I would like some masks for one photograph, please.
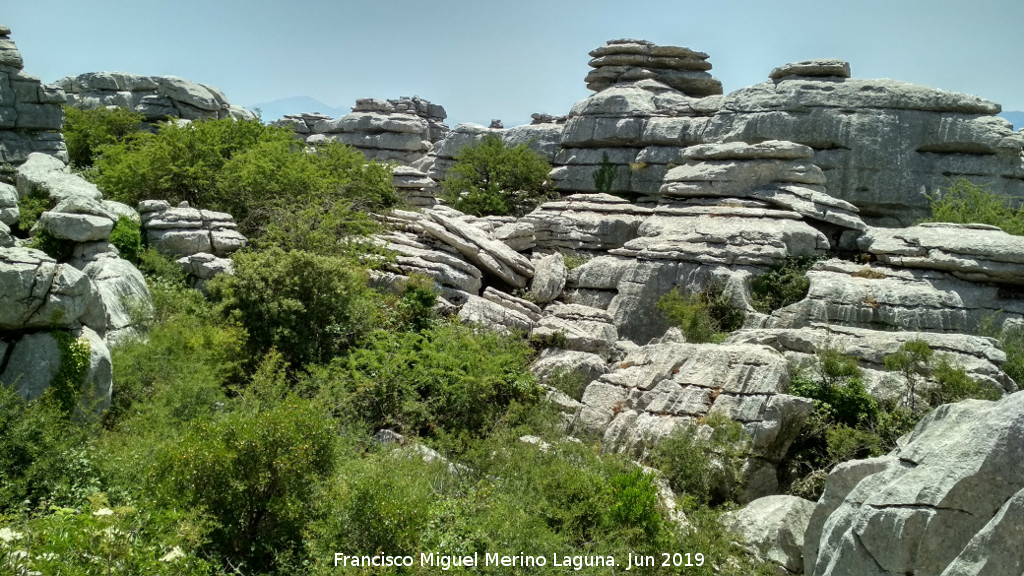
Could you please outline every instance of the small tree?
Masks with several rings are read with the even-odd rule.
[[[931,362],[933,351],[926,341],[918,339],[905,342],[896,353],[886,356],[884,360],[886,369],[901,372],[908,386],[908,401],[911,411],[916,410],[916,389],[921,380],[928,376],[931,371]]]
[[[545,159],[524,145],[509,147],[495,134],[488,134],[479,144],[462,149],[455,157],[456,163],[448,172],[442,184],[445,199],[453,207],[464,212],[480,216],[487,215],[505,215],[525,213],[546,196],[545,184],[551,167]]]

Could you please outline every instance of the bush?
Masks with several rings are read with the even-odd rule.
[[[603,152],[601,163],[592,176],[594,182],[595,190],[599,193],[611,194],[614,182],[616,175],[616,170],[615,165],[610,162],[607,152]]]
[[[109,197],[133,206],[143,199],[165,199],[174,204],[184,200],[197,207],[228,212],[235,217],[244,233],[258,236],[264,223],[278,214],[291,211],[296,207],[331,206],[344,201],[359,209],[381,209],[394,205],[397,199],[388,167],[369,162],[356,150],[334,143],[324,144],[313,153],[295,139],[288,128],[265,126],[258,121],[222,120],[194,121],[186,125],[162,124],[156,134],[142,133],[123,142],[104,147],[89,176]]]
[[[655,447],[651,455],[652,463],[665,474],[674,490],[684,493],[700,503],[719,503],[732,499],[739,489],[741,482],[741,466],[749,448],[749,439],[743,431],[741,425],[717,414],[711,414],[705,422],[707,427],[679,426]]]
[[[476,216],[521,214],[530,210],[545,197],[545,183],[551,168],[547,161],[524,145],[509,147],[504,144],[499,136],[488,133],[479,144],[464,148],[455,156],[455,164],[450,168],[442,185],[445,199],[454,208]]]
[[[711,342],[719,342],[725,339],[726,333],[741,328],[745,319],[745,314],[733,306],[731,301],[725,294],[721,284],[713,283],[707,290],[688,296],[678,287],[658,300],[657,306],[667,320],[681,329],[688,342],[700,343]]]
[[[854,427],[872,423],[878,414],[877,402],[868,394],[862,383],[862,372],[855,358],[843,355],[837,350],[830,348],[820,349],[816,360],[798,367],[793,371],[789,393],[799,396],[814,399],[819,410],[827,421]]]
[[[27,196],[18,200],[19,218],[16,231],[23,237],[27,237],[43,212],[53,209],[56,205],[57,201],[36,191],[34,191]]]
[[[103,107],[87,110],[82,110],[69,106],[64,106],[64,120],[63,133],[71,164],[80,169],[92,166],[102,147],[123,142],[141,130],[143,119],[142,115],[120,107],[110,108]]]
[[[443,432],[481,433],[490,429],[512,403],[533,403],[539,400],[541,391],[526,367],[533,351],[521,340],[456,324],[446,324],[417,333],[380,331],[374,334],[363,348],[354,349],[348,355],[320,368],[312,369],[305,385],[322,393],[326,401],[349,420],[361,420],[373,429],[389,428],[404,433],[431,435]]]
[[[98,480],[86,442],[89,436],[89,428],[70,420],[64,406],[50,393],[27,403],[9,386],[0,383],[0,471],[0,513],[23,509],[31,509],[43,503],[71,506],[77,505],[98,488]]]
[[[751,283],[751,291],[752,305],[759,313],[770,314],[776,310],[795,303],[805,298],[809,289],[809,281],[806,276],[806,272],[813,263],[817,261],[818,257],[809,257],[797,258],[787,257],[765,273],[754,277]]]
[[[309,503],[317,499],[321,483],[334,471],[337,461],[336,427],[320,408],[310,401],[297,398],[283,390],[280,356],[272,356],[261,368],[253,384],[234,409],[188,425],[179,437],[170,439],[157,450],[154,466],[149,470],[149,485],[163,505],[202,509],[216,522],[210,533],[210,546],[224,558],[255,573],[272,569],[278,556],[300,548],[302,532],[310,521]]]
[[[285,252],[277,247],[261,252],[237,253],[234,257],[235,275],[219,275],[207,284],[209,294],[225,316],[237,322],[247,330],[250,356],[258,358],[274,347],[282,353],[286,362],[297,368],[310,363],[323,363],[343,353],[380,322],[383,314],[379,307],[380,299],[368,286],[365,274],[346,260],[297,251]]]
[[[996,226],[1013,235],[1024,235],[1024,206],[1013,207],[1019,201],[1006,197],[997,196],[982,186],[976,185],[962,177],[951,182],[950,187],[931,199],[932,217],[927,221],[938,222],[967,223],[978,223]]]
[[[123,215],[119,217],[112,230],[109,237],[109,242],[115,246],[118,250],[121,258],[126,260],[134,264],[138,263],[141,254],[143,250],[140,225],[129,217]]]

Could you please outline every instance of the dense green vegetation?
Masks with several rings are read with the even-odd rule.
[[[479,144],[463,148],[455,157],[455,164],[450,168],[442,185],[446,201],[453,207],[463,212],[480,216],[522,214],[529,211],[547,196],[546,183],[551,167],[545,159],[524,145],[509,147],[496,134],[487,134]]]
[[[71,106],[64,106],[64,125],[63,132],[71,164],[76,167],[82,169],[92,166],[103,146],[115,145],[127,139],[142,129],[143,116],[120,107],[110,108],[99,108],[91,110],[81,110]]]
[[[978,223],[996,226],[1009,234],[1024,235],[1024,207],[1016,200],[995,195],[982,186],[974,184],[968,179],[962,177],[951,181],[949,188],[931,198],[931,217],[928,221],[937,222],[968,223]]]
[[[776,310],[800,301],[807,296],[810,284],[805,272],[819,259],[815,257],[790,258],[783,260],[764,273],[755,277],[751,283],[751,304],[759,313],[770,314]]]
[[[257,120],[243,121],[224,119],[191,122],[187,124],[167,123],[160,125],[157,132],[134,132],[114,141],[99,145],[100,153],[85,174],[100,187],[108,198],[134,206],[142,199],[162,199],[177,203],[184,200],[197,207],[228,212],[236,218],[243,233],[259,237],[269,221],[297,230],[293,220],[296,214],[305,214],[304,223],[314,230],[330,227],[346,233],[359,233],[365,225],[365,219],[354,216],[347,219],[339,216],[361,210],[387,208],[398,203],[390,170],[384,165],[368,161],[357,150],[335,143],[325,143],[310,154],[287,128],[265,126]],[[344,224],[351,219],[357,227],[349,231]],[[280,233],[277,242],[285,241]]]

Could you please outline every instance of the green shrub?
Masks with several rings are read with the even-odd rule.
[[[183,126],[175,123],[162,124],[156,134],[142,133],[125,141],[104,147],[89,176],[109,197],[133,206],[143,199],[165,199],[174,204],[184,200],[197,207],[229,212],[236,218],[243,233],[258,237],[264,224],[284,212],[346,202],[356,209],[384,209],[398,202],[387,166],[369,162],[356,150],[334,143],[323,144],[313,153],[295,139],[290,129],[263,125],[258,120],[246,121],[224,119],[193,122]]]
[[[725,294],[722,284],[713,283],[704,291],[686,296],[680,286],[659,299],[657,306],[667,320],[680,328],[688,341],[696,343],[717,342],[724,340],[728,332],[741,328],[745,319],[745,314],[733,306],[731,301]]]
[[[380,298],[368,287],[365,274],[346,260],[297,251],[285,252],[277,247],[261,252],[238,253],[234,256],[235,274],[217,276],[207,284],[208,292],[224,314],[244,327],[248,333],[248,344],[251,356],[260,357],[273,347],[281,352],[288,363],[297,368],[312,362],[323,363],[344,352],[379,323],[384,313],[379,309]]]
[[[112,230],[109,237],[109,242],[115,246],[118,250],[121,258],[133,263],[137,263],[143,250],[140,225],[129,217],[123,215],[119,217]]]
[[[873,422],[878,413],[878,405],[866,390],[862,382],[863,375],[856,358],[844,355],[836,349],[822,348],[814,361],[797,367],[793,371],[789,393],[816,400],[816,405],[829,422],[841,423],[853,427]]]
[[[776,310],[795,303],[805,298],[809,289],[809,281],[806,276],[806,272],[813,263],[817,261],[818,257],[809,257],[797,258],[787,257],[763,274],[754,277],[751,283],[751,304],[758,311],[765,314],[770,314]]]
[[[948,189],[931,198],[931,217],[928,222],[976,223],[987,224],[999,227],[1009,234],[1024,235],[1024,207],[1014,205],[1019,202],[1011,198],[997,196],[982,186],[976,185],[962,177],[952,181]]]
[[[740,424],[718,414],[711,414],[705,422],[711,431],[695,426],[678,426],[670,435],[659,442],[652,452],[651,457],[653,464],[665,474],[674,490],[684,493],[700,503],[719,503],[732,499],[739,489],[741,482],[741,466],[749,448],[749,439]]]
[[[56,330],[51,333],[57,343],[60,354],[60,368],[47,389],[65,414],[73,415],[83,398],[83,388],[91,363],[91,346],[86,338],[76,338],[67,332]]]
[[[1024,329],[1018,327],[1005,325],[1001,328],[996,328],[991,319],[983,323],[980,331],[983,335],[997,339],[1008,360],[1000,368],[1016,382],[1024,382]]]
[[[526,367],[533,351],[521,340],[456,324],[444,324],[418,333],[381,331],[372,335],[365,347],[352,350],[348,355],[320,368],[312,369],[306,385],[321,392],[326,401],[349,420],[361,420],[374,429],[387,428],[406,433],[428,435],[444,432],[480,433],[490,429],[512,403],[533,403],[540,399],[540,389]]]
[[[56,201],[47,196],[34,192],[18,200],[19,216],[16,231],[21,237],[27,237],[43,212],[53,209],[56,205]]]
[[[68,418],[67,410],[52,393],[46,393],[41,397],[32,401],[24,401],[13,388],[0,383],[0,493],[0,513],[21,509],[31,509],[44,502],[72,506],[77,505],[99,487],[91,453],[87,447],[89,428]]]
[[[10,543],[0,543],[0,571],[6,574],[73,574],[77,576],[105,576],[113,574],[136,574],[178,576],[203,576],[212,574],[210,563],[198,555],[197,544],[202,537],[202,529],[196,530],[196,522],[186,514],[166,510],[146,511],[131,507],[108,507],[101,493],[91,499],[91,504],[78,508],[54,507],[43,516],[20,518],[6,526],[0,521],[0,529],[7,529],[14,538]]]
[[[78,168],[87,168],[93,165],[95,159],[103,146],[116,144],[124,141],[141,129],[143,119],[142,115],[120,107],[110,108],[103,107],[87,110],[82,110],[69,106],[64,106],[64,124],[62,132],[65,140],[71,164]]]
[[[34,249],[40,250],[58,262],[67,262],[73,255],[75,246],[75,242],[68,240],[55,237],[47,229],[39,229],[27,246]]]
[[[910,340],[901,345],[900,349],[895,353],[888,355],[884,358],[885,366],[887,370],[900,372],[904,378],[907,386],[907,402],[910,407],[911,411],[916,411],[917,384],[931,373],[931,361],[934,353],[926,341],[920,340]]]
[[[163,505],[203,510],[215,521],[210,536],[210,547],[225,558],[253,573],[273,569],[279,555],[300,549],[302,532],[310,521],[309,506],[319,495],[320,485],[335,469],[337,462],[336,426],[316,404],[281,391],[280,357],[272,357],[235,408],[189,424],[178,437],[168,440],[157,451],[154,464],[148,475],[150,488]]]
[[[545,183],[551,168],[545,159],[524,145],[509,147],[504,144],[499,136],[488,133],[479,144],[463,148],[455,157],[455,164],[450,168],[442,185],[445,198],[452,207],[467,213],[481,216],[494,214],[499,215],[521,214],[530,210],[546,196]]]

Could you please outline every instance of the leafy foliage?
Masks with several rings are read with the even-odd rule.
[[[717,283],[713,283],[704,291],[686,296],[681,288],[677,287],[660,299],[656,305],[668,321],[680,328],[689,342],[699,343],[710,342],[719,342],[726,337],[726,333],[741,328],[745,319],[745,314],[734,306],[726,294],[722,285]]]
[[[406,433],[429,435],[442,430],[477,433],[485,431],[501,416],[511,403],[532,403],[539,399],[540,391],[533,376],[524,368],[533,351],[520,340],[455,324],[447,324],[417,332],[375,332],[364,347],[355,349],[327,366],[311,370],[307,386],[320,390],[335,410],[351,419],[359,419],[373,429],[387,428]]]
[[[455,164],[450,168],[442,185],[445,198],[452,207],[461,211],[479,216],[521,214],[529,210],[546,196],[545,183],[551,168],[547,161],[524,145],[509,147],[504,144],[499,136],[488,133],[478,145],[464,147],[455,157]]]
[[[952,181],[948,189],[931,199],[932,216],[928,221],[937,222],[968,223],[978,223],[996,226],[1011,234],[1024,236],[1024,207],[1018,205],[1010,198],[997,196],[984,187],[973,184],[970,180],[961,177]]]
[[[673,489],[686,494],[699,503],[723,502],[731,499],[740,487],[742,462],[749,450],[749,439],[743,431],[741,425],[718,414],[712,414],[704,421],[705,426],[679,426],[653,449],[652,460],[668,479]]]
[[[843,355],[836,349],[827,348],[820,350],[816,360],[798,367],[792,377],[789,393],[816,400],[819,412],[829,421],[854,427],[874,420],[878,413],[877,403],[867,392],[862,382],[862,372],[855,358]]]
[[[137,263],[143,250],[140,225],[129,217],[123,215],[119,217],[112,230],[109,237],[109,242],[115,246],[118,250],[120,257],[133,263]]]
[[[39,229],[28,244],[28,247],[42,251],[55,260],[59,262],[67,262],[73,255],[75,244],[73,241],[55,237],[46,229]]]
[[[258,121],[222,120],[194,121],[188,124],[168,123],[161,125],[157,134],[140,133],[124,141],[104,147],[88,175],[108,196],[133,206],[142,199],[165,199],[175,203],[184,200],[195,206],[232,213],[244,234],[258,236],[265,220],[298,207],[349,205],[355,209],[381,209],[394,205],[397,199],[388,167],[367,161],[359,151],[334,143],[327,143],[310,152],[285,128],[265,126]]]
[[[60,354],[60,369],[51,382],[48,389],[64,413],[69,415],[74,414],[76,408],[82,399],[83,386],[90,367],[91,360],[90,353],[90,343],[84,338],[76,338],[67,332],[56,330],[51,333],[57,343]]]
[[[56,201],[35,191],[34,191],[27,196],[19,199],[18,203],[19,213],[19,219],[17,223],[17,232],[23,237],[27,237],[43,212],[50,210],[56,206]]]
[[[345,260],[299,251],[285,252],[278,247],[261,252],[238,253],[234,256],[235,275],[219,275],[207,284],[209,293],[225,315],[240,323],[247,330],[250,355],[259,358],[272,348],[276,348],[289,364],[298,367],[312,362],[321,363],[341,354],[371,330],[383,313],[374,292],[368,288],[366,275]]]
[[[109,108],[103,107],[87,110],[81,110],[71,106],[64,106],[64,124],[62,132],[65,140],[71,164],[78,168],[83,169],[92,166],[102,147],[124,142],[141,130],[143,119],[142,115],[120,107]]]
[[[769,314],[778,309],[796,303],[806,297],[809,289],[809,281],[806,276],[806,272],[818,258],[810,257],[797,258],[787,257],[763,274],[755,277],[751,283],[752,306],[758,311],[765,314]]]

